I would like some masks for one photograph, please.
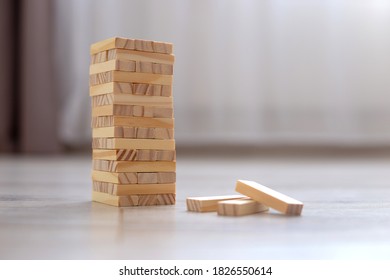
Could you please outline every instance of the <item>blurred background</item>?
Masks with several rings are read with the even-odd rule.
[[[110,37],[118,36],[172,42],[176,58],[174,74],[174,92],[177,146],[181,148],[212,147],[320,147],[389,147],[390,140],[390,2],[381,0],[360,1],[332,0],[298,0],[294,1],[272,0],[254,1],[198,0],[194,1],[172,0],[165,1],[151,0],[112,1],[94,0],[0,0],[0,52],[2,56],[0,67],[0,152],[39,153],[56,153],[74,150],[91,150],[90,101],[88,91],[89,45]]]

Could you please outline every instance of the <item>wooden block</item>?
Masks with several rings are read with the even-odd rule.
[[[101,95],[92,97],[92,104],[93,108],[100,106],[111,105],[111,104],[126,105],[152,106],[155,107],[173,108],[173,101],[172,97],[150,96],[135,95],[127,94],[107,94],[105,95]]]
[[[171,108],[145,106],[135,105],[122,105],[115,104],[111,105],[107,105],[95,107],[92,108],[92,117],[101,116],[125,116],[144,117],[167,118],[173,118],[173,109]]]
[[[95,181],[108,182],[118,184],[170,184],[176,182],[176,172],[157,172],[138,173],[134,172],[130,173],[128,172],[124,173],[108,172],[104,171],[92,170],[92,179]]]
[[[160,184],[172,183],[176,182],[176,173],[174,172],[158,172],[157,175],[157,182]]]
[[[108,72],[99,73],[90,75],[89,81],[91,86],[107,83],[114,82],[122,82],[143,83],[151,84],[166,85],[172,85],[172,75],[153,74],[149,73],[138,73],[134,72],[116,71],[106,71]]]
[[[94,74],[101,73],[114,70],[130,72],[139,72],[141,71],[136,71],[136,63],[135,61],[115,60],[111,60],[100,63],[92,64],[91,63],[89,70],[89,75]]]
[[[131,195],[154,194],[165,194],[176,193],[176,183],[168,184],[117,184],[106,182],[93,181],[93,191],[101,192],[119,196],[122,195]]]
[[[137,179],[140,184],[158,184],[158,178],[157,173],[153,172],[148,172],[150,173],[138,173],[137,176],[138,176]]]
[[[186,199],[187,209],[188,211],[201,212],[210,212],[217,211],[218,206],[218,202],[227,200],[231,200],[245,198],[245,196],[241,195],[227,195],[225,196],[219,196],[197,197],[189,197]]]
[[[144,95],[149,96],[164,96],[168,97],[172,96],[172,85],[159,85],[139,83],[117,82],[112,82],[110,83],[101,84],[90,87],[90,96],[96,96],[113,93],[122,94]]]
[[[104,51],[97,53],[93,55],[91,55],[91,64],[106,62],[108,59],[108,51]]]
[[[114,37],[92,44],[90,49],[90,53],[95,54],[107,50],[119,48],[118,49],[138,50],[147,52],[151,52],[167,54],[171,54],[173,50],[173,46],[172,43],[153,41],[149,40],[131,39],[119,37]]]
[[[156,63],[150,62],[141,61],[123,60],[109,60],[104,62],[100,63],[91,64],[89,70],[89,75],[94,74],[117,70],[118,71],[134,72],[143,73],[148,73],[168,75],[173,75],[173,65],[171,64]]]
[[[126,138],[149,139],[174,139],[174,130],[171,128],[153,128],[131,127],[103,127],[101,128],[94,128],[92,131],[92,138],[103,138],[105,137],[110,138],[116,137],[114,138]]]
[[[93,169],[96,170],[114,172],[175,172],[176,168],[176,162],[145,162],[139,161],[135,162],[131,161],[130,162],[126,161],[106,160],[93,160]]]
[[[156,63],[167,64],[173,65],[175,60],[175,56],[171,54],[163,54],[146,52],[140,51],[136,51],[120,49],[112,49],[107,51],[107,60],[123,60],[140,61]]]
[[[249,197],[253,199],[285,214],[292,215],[300,215],[303,207],[303,203],[269,188],[257,183],[252,181],[242,180],[238,180],[236,186],[236,191]]]
[[[134,172],[130,173],[117,173],[101,171],[93,170],[92,173],[92,179],[95,181],[109,182],[119,184],[137,184],[138,182],[138,178],[137,180],[138,175]]]
[[[98,149],[93,151],[92,155],[93,159],[111,160],[126,161],[176,161],[176,151],[172,150],[124,150],[126,149],[112,150]]]
[[[138,139],[116,138],[93,138],[92,145],[93,149],[130,149],[128,150],[135,149],[168,150],[175,150],[175,140],[166,140],[144,139]]]
[[[176,195],[174,194],[159,194],[137,195],[119,196],[115,196],[105,193],[92,191],[92,199],[93,201],[119,207],[140,206],[146,206],[169,205],[175,205]]]
[[[107,127],[115,126],[136,127],[153,128],[157,127],[164,128],[174,128],[174,118],[152,118],[136,117],[114,116],[101,116],[97,117],[92,117],[92,128]]]
[[[250,199],[235,199],[237,200],[232,200],[222,201],[218,202],[218,209],[217,211],[218,215],[231,216],[240,216],[253,214],[266,211],[268,210],[268,207],[254,200]]]

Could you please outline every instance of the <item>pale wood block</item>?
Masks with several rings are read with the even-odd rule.
[[[93,107],[92,110],[92,115],[93,117],[102,116],[112,116],[110,115],[119,116],[134,116],[134,105],[122,105],[114,104],[112,105],[108,105]]]
[[[156,161],[176,161],[176,151],[162,150],[157,150],[156,159]],[[143,155],[139,155],[140,161]],[[148,150],[144,150],[142,151],[146,151]],[[146,155],[145,158],[147,158]]]
[[[117,184],[106,182],[93,181],[93,191],[101,192],[106,193],[117,196],[124,195],[134,195],[155,194],[169,194],[176,193],[176,183],[170,184]]]
[[[163,140],[174,139],[174,130],[171,128],[153,128],[131,127],[126,127],[118,126],[116,127],[111,127],[93,128],[92,133],[92,138],[128,138],[135,139],[133,138],[140,139],[159,139]]]
[[[110,105],[98,106],[92,108],[92,117],[103,116],[122,116],[147,117],[154,118],[152,117],[159,118],[173,118],[173,108],[155,107],[148,106],[132,105],[125,105],[114,104]]]
[[[109,182],[119,184],[137,184],[138,182],[138,177],[137,173],[134,172],[130,173],[117,173],[94,170],[92,172],[92,179],[95,181]]]
[[[92,96],[92,104],[93,108],[103,106],[115,104],[113,105],[132,105],[158,107],[169,108],[173,108],[173,101],[172,97],[152,96],[137,95],[127,94],[104,94],[106,95]]]
[[[146,73],[154,73],[153,70],[153,62],[139,61],[137,61],[136,64],[136,70],[137,72]]]
[[[168,75],[173,75],[173,65],[169,64],[159,63],[148,62],[142,61],[137,61],[136,64],[136,72],[145,73],[150,73]]]
[[[110,60],[100,63],[91,64],[89,68],[89,75],[96,74],[115,70],[118,71],[135,72],[142,73],[148,73],[168,75],[173,75],[173,65],[169,64],[157,63],[141,61],[123,60]]]
[[[136,159],[139,161],[157,161],[158,157],[157,157],[159,150],[137,150],[137,155]],[[173,153],[176,151],[167,151]]]
[[[89,80],[91,86],[107,83],[114,82],[122,82],[143,83],[151,84],[166,85],[172,85],[172,75],[167,75],[147,73],[128,72],[122,71],[108,71],[104,72],[95,74],[91,74]]]
[[[125,60],[140,61],[156,63],[173,65],[175,60],[175,56],[172,54],[167,54],[153,53],[140,51],[136,51],[120,49],[112,49],[107,51],[107,59],[110,60]]]
[[[155,41],[147,40],[133,39],[118,37],[114,37],[92,44],[90,49],[90,53],[95,54],[107,50],[114,49],[119,48],[117,49],[137,50],[147,52],[151,52],[167,54],[171,54],[173,50],[173,44],[171,43]]]
[[[133,161],[137,160],[137,155],[139,150],[129,149],[131,150],[124,149],[114,150],[98,149],[94,149],[92,153],[92,158],[95,159],[111,160],[128,161]]]
[[[97,117],[92,117],[92,128],[107,127],[115,126],[136,127],[153,128],[157,127],[164,128],[174,128],[174,118],[151,118],[137,117],[115,116],[101,116]]]
[[[117,150],[95,149],[92,154],[93,159],[109,160],[126,161],[176,161],[176,151],[172,150],[131,150],[121,149]]]
[[[238,199],[236,200],[232,200],[222,201],[218,202],[218,207],[217,211],[218,215],[231,216],[240,216],[253,214],[266,211],[268,210],[268,207],[263,204],[251,199]]]
[[[92,137],[95,138],[105,138],[103,137],[112,138],[132,138],[130,139],[136,138],[137,132],[137,128],[135,127],[105,127],[101,128],[94,128],[92,131]]]
[[[153,172],[148,172],[150,173],[138,173],[137,176],[138,176],[137,179],[140,184],[158,184],[158,178],[157,173]],[[173,182],[168,182],[171,183],[175,183]]]
[[[157,175],[157,182],[162,184],[169,183],[175,183],[176,181],[176,173],[174,172],[158,172]]]
[[[153,135],[155,139],[174,139],[174,130],[172,129],[159,128],[155,128],[154,131],[154,135]],[[138,129],[137,134],[137,138],[142,138],[139,136],[143,136],[143,134],[142,133],[144,129]]]
[[[91,64],[89,68],[89,73],[90,75],[94,74],[103,73],[109,71],[117,70],[118,71],[135,72],[139,72],[140,71],[136,71],[136,63],[135,61],[115,60],[111,60],[100,63]]]
[[[107,51],[103,51],[98,53],[97,53],[93,55],[91,55],[91,64],[106,62],[108,59],[108,53]]]
[[[285,214],[292,215],[300,215],[303,207],[303,203],[297,200],[287,196],[253,181],[242,180],[238,180],[236,186],[236,191],[249,197],[253,199]]]
[[[98,96],[108,94],[131,94],[136,95],[155,96],[159,96],[172,97],[172,85],[163,85],[147,84],[139,83],[117,82],[112,82],[108,83],[91,86],[89,92],[91,96]]]
[[[245,196],[241,195],[226,195],[224,196],[218,196],[196,197],[189,197],[186,199],[187,209],[188,211],[203,212],[210,212],[217,211],[218,206],[218,202],[222,201],[238,199],[245,198]]]
[[[114,172],[174,172],[176,169],[176,162],[167,162],[169,161],[161,162],[154,161],[150,162],[136,161],[137,162],[131,161],[127,161],[105,160],[93,160],[93,169],[96,170]]]
[[[116,138],[93,138],[92,143],[92,148],[95,149],[145,149],[150,150],[148,149],[155,150],[175,150],[175,140],[166,140],[144,139],[138,139]]]
[[[111,195],[106,193],[97,192],[93,191],[92,194],[92,199],[93,201],[119,207],[142,206],[146,206],[169,205],[175,205],[176,195],[174,194],[158,194],[138,195],[116,196]]]

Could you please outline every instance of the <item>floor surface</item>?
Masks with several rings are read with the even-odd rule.
[[[121,209],[91,202],[90,156],[38,157],[9,157],[1,156],[0,164],[0,259],[390,259],[390,158],[383,157],[319,158],[275,157],[218,157],[186,156],[178,157],[177,168],[177,204],[173,206],[126,208]],[[282,192],[305,203],[301,217],[289,217],[273,212],[240,217],[222,217],[212,213],[191,213],[186,211],[185,198],[191,196],[234,194],[234,186],[237,179],[253,180]]]

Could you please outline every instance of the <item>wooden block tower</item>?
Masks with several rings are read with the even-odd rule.
[[[94,201],[116,206],[137,206],[170,205],[175,204],[176,194],[176,157],[174,135],[174,124],[172,90],[174,56],[172,52],[173,46],[169,43],[133,39],[117,38],[112,38],[91,45],[90,86],[90,95],[92,99],[92,127],[93,169],[92,173],[93,187],[92,197]]]

